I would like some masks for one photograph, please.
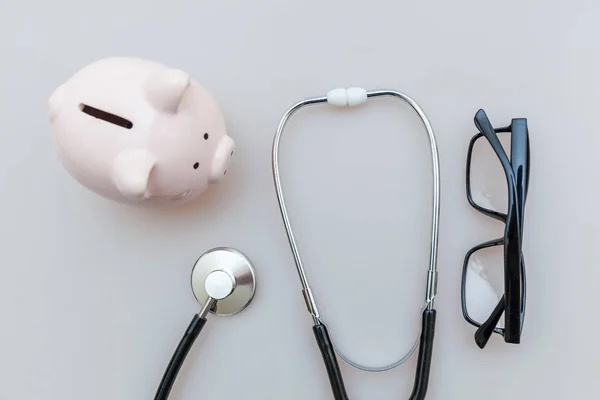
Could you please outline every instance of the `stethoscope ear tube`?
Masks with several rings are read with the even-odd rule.
[[[428,387],[431,365],[435,332],[436,314],[436,309],[424,309],[422,317],[422,327],[421,332],[417,367],[413,390],[408,400],[421,400],[425,399]],[[317,324],[313,326],[313,331],[323,358],[335,400],[348,400],[348,398],[340,369],[333,346],[326,327],[324,324]]]
[[[167,400],[178,373],[186,357],[199,334],[207,321],[206,318],[202,317],[198,314],[196,314],[191,321],[177,348],[172,357],[166,369],[155,396],[155,400]]]
[[[342,376],[331,339],[330,338],[326,326],[320,323],[313,326],[313,331],[323,358],[332,389],[335,400],[348,400],[348,398]]]
[[[436,309],[425,309],[422,316],[422,326],[418,358],[418,361],[413,390],[409,399],[412,400],[421,400],[425,399],[427,391],[430,372],[436,321]]]
[[[439,159],[436,140],[431,124],[423,111],[415,101],[403,93],[393,90],[382,90],[368,91],[358,88],[336,89],[329,92],[326,97],[318,97],[302,100],[288,109],[281,119],[273,140],[272,153],[272,165],[274,185],[283,222],[302,287],[302,293],[314,323],[313,330],[323,357],[333,391],[336,400],[348,400],[339,366],[336,359],[337,354],[349,364],[357,368],[368,371],[385,371],[400,365],[410,357],[416,346],[411,348],[399,361],[382,367],[365,367],[348,359],[334,347],[318,310],[316,301],[310,287],[300,256],[285,203],[279,168],[279,149],[282,135],[289,118],[303,107],[318,104],[328,104],[336,107],[355,106],[365,103],[369,98],[384,97],[391,97],[403,100],[417,113],[423,124],[429,138],[432,164],[433,182],[432,220],[430,253],[427,277],[425,307],[422,318],[422,328],[419,341],[418,363],[411,400],[421,400],[425,398],[430,373],[435,326],[436,312],[434,308],[434,302],[437,291],[438,268],[437,263],[440,205],[440,174]]]

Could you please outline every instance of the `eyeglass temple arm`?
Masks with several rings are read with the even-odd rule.
[[[482,349],[485,347],[496,327],[501,317],[505,310],[505,296],[504,294],[490,316],[475,332],[474,337],[476,344]]]

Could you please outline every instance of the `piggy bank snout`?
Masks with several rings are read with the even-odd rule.
[[[228,136],[224,136],[219,142],[216,149],[213,157],[211,171],[209,181],[214,182],[219,181],[226,174],[235,150],[235,144],[233,140]]]
[[[149,197],[148,189],[148,185],[152,171],[156,163],[156,158],[145,149],[133,149],[131,150],[125,150],[120,153],[115,160],[113,166],[113,178],[116,186],[120,193],[125,197],[134,200],[143,199]]]

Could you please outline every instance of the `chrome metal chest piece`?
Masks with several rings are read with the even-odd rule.
[[[247,257],[237,250],[225,247],[219,247],[206,252],[197,260],[192,270],[191,285],[194,295],[202,307],[200,312],[194,315],[171,359],[165,371],[155,396],[154,400],[167,400],[180,369],[192,346],[205,324],[209,313],[222,316],[227,316],[239,313],[247,307],[254,297],[256,289],[256,275],[253,265]]]

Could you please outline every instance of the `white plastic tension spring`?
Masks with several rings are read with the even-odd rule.
[[[337,88],[332,90],[327,93],[327,100],[328,104],[338,107],[353,106],[357,106],[362,104],[366,102],[367,98],[367,92],[365,89],[357,87],[352,87],[347,89],[345,88]]]

